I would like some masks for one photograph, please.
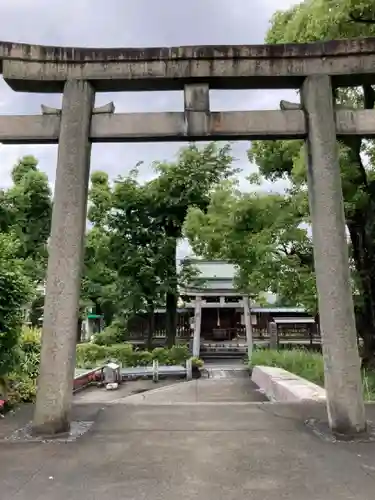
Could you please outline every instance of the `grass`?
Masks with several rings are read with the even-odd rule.
[[[323,358],[321,354],[303,349],[281,350],[279,351],[267,349],[256,349],[253,353],[251,362],[252,366],[258,365],[278,367],[286,370],[310,381],[320,386],[324,387],[324,371]],[[371,372],[363,372],[362,377],[364,398],[369,401],[375,401],[375,373]]]

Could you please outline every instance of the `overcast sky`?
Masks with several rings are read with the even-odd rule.
[[[219,44],[257,44],[263,42],[270,18],[276,9],[284,9],[298,2],[291,0],[68,0],[2,0],[0,7],[0,38],[5,41],[52,45],[107,47],[133,47]],[[150,166],[153,160],[171,160],[182,144],[160,144],[105,144],[93,146],[91,168],[105,170],[113,178],[125,174],[140,160],[145,161],[140,173],[145,180],[153,175]],[[183,92],[143,92],[145,93],[99,94],[95,102],[100,105],[113,100],[118,112],[183,111]],[[223,110],[278,109],[280,98],[293,99],[292,91],[211,91],[211,110]],[[9,171],[18,158],[26,154],[34,154],[39,160],[41,169],[47,173],[51,183],[54,183],[57,150],[57,146],[0,146],[0,187],[6,187],[10,182]],[[61,95],[15,93],[0,79],[0,114],[27,114],[40,113],[40,104],[61,107]],[[241,186],[246,189],[246,177],[256,168],[248,162],[246,154],[249,144],[244,142],[234,144],[233,153],[242,169]],[[187,251],[186,245],[180,245],[180,257]]]

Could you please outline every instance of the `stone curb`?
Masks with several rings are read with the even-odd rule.
[[[325,402],[326,398],[326,390],[309,381],[280,368],[263,366],[255,366],[252,371],[251,379],[270,400],[276,402]]]

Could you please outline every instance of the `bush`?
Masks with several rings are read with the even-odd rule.
[[[80,368],[93,368],[110,360],[116,361],[123,366],[131,367],[136,366],[147,366],[152,365],[153,360],[158,360],[160,364],[171,365],[176,365],[185,363],[190,356],[188,348],[184,346],[175,346],[170,349],[162,348],[156,348],[152,351],[140,350],[135,350],[131,344],[116,344],[109,346],[101,346],[94,344],[89,343],[77,345],[76,365]]]
[[[190,359],[190,354],[188,346],[184,345],[176,345],[171,347],[169,351],[169,356],[171,361],[173,361],[174,362],[170,364],[183,364],[189,357]]]
[[[119,321],[115,321],[101,332],[98,333],[93,336],[93,343],[104,346],[110,346],[118,343],[124,340],[125,334],[125,330],[123,325]]]
[[[192,366],[198,368],[203,368],[204,364],[204,361],[197,357],[192,357]]]
[[[41,329],[33,327],[23,326],[21,332],[20,342],[20,346],[21,350],[25,352],[29,352],[40,353],[41,341]]]
[[[13,406],[22,402],[27,403],[34,402],[36,397],[37,382],[37,378],[30,376],[26,373],[15,372],[9,375],[9,390],[8,401],[12,407]]]
[[[86,343],[82,344],[78,344],[76,350],[76,366],[79,368],[91,368],[96,366],[96,365],[106,361],[107,353],[107,347],[95,344]]]

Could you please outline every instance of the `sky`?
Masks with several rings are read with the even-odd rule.
[[[95,47],[139,47],[188,45],[259,44],[263,42],[272,14],[278,9],[285,9],[298,2],[290,0],[95,0],[13,0],[8,2],[2,1],[0,7],[0,36],[3,41],[21,42],[35,44]],[[145,162],[140,169],[142,179],[147,180],[153,177],[152,161],[172,160],[184,143],[149,143],[145,144],[94,144],[92,151],[91,170],[105,170],[112,179],[125,174],[139,161]],[[96,96],[97,106],[113,101],[118,112],[183,111],[183,92],[135,92],[131,93],[101,93]],[[278,109],[281,99],[294,100],[294,91],[253,90],[249,91],[210,91],[211,111],[223,111],[267,109]],[[57,145],[33,146],[5,146],[0,144],[0,188],[10,186],[10,170],[20,157],[30,154],[38,158],[40,167],[47,175],[53,187],[57,155]],[[39,114],[41,104],[61,108],[61,95],[49,94],[28,94],[13,91],[0,79],[0,114]],[[247,159],[248,142],[236,142],[233,146],[233,154],[241,171],[239,178],[241,188],[246,190],[248,186],[246,177],[257,169]],[[183,257],[191,251],[185,241],[179,245],[179,257]],[[281,182],[275,185],[263,185],[264,189],[282,190],[285,185]]]

